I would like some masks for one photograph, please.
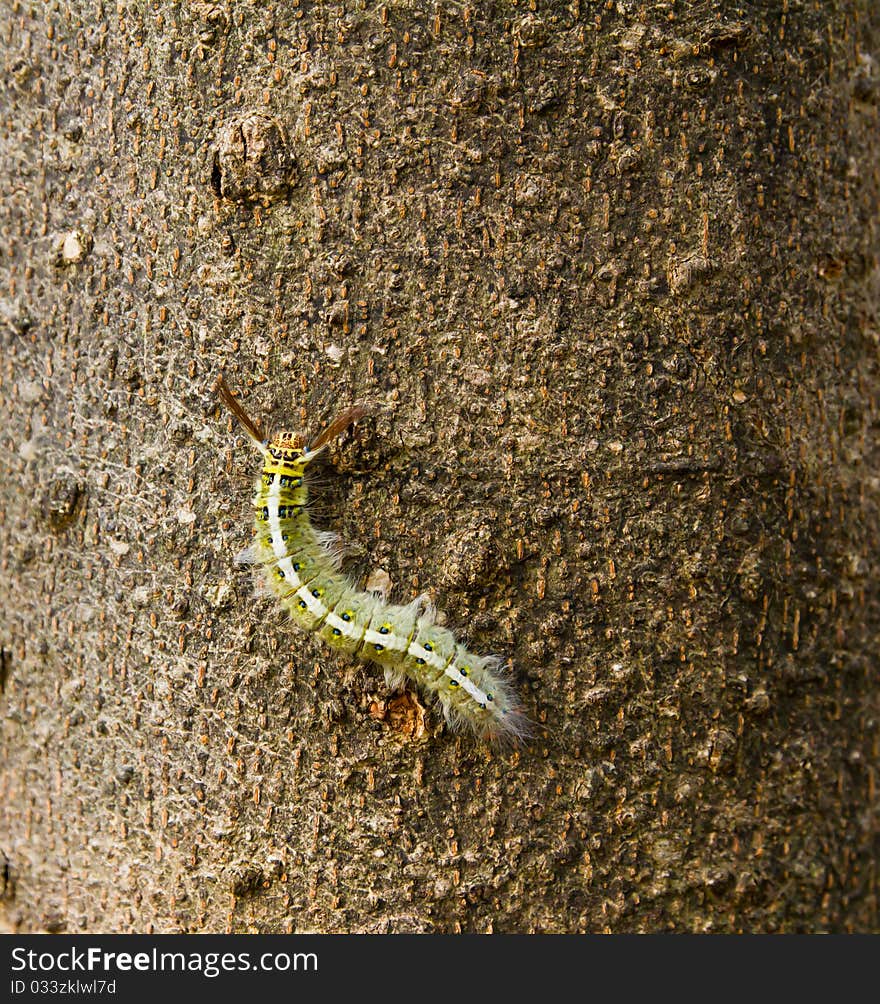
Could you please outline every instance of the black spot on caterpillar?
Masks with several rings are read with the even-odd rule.
[[[306,468],[329,443],[366,414],[368,409],[357,405],[342,414],[311,442],[284,430],[269,439],[241,407],[221,376],[217,385],[218,398],[237,419],[263,457],[263,469],[254,495],[255,540],[247,559],[261,565],[266,582],[299,627],[317,634],[328,646],[382,665],[388,686],[396,690],[408,679],[437,700],[451,728],[470,728],[479,738],[501,745],[520,745],[529,734],[529,723],[514,692],[502,674],[500,658],[471,653],[449,630],[436,624],[434,609],[426,596],[419,596],[407,605],[388,604],[382,596],[358,589],[340,569],[340,556],[327,545],[332,536],[313,529],[307,512]]]

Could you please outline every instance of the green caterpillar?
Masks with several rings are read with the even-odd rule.
[[[528,735],[528,723],[517,698],[501,673],[498,657],[474,655],[446,629],[436,624],[432,605],[424,595],[405,605],[390,604],[379,594],[359,590],[340,569],[340,555],[327,545],[332,536],[313,529],[307,511],[306,469],[327,444],[367,412],[363,407],[350,408],[309,444],[293,433],[281,431],[269,441],[237,402],[221,376],[217,390],[220,401],[233,413],[263,457],[263,468],[254,499],[256,537],[248,559],[262,566],[266,581],[298,626],[319,636],[330,647],[382,665],[389,688],[398,689],[407,678],[438,701],[449,724],[456,729],[468,727],[480,738],[501,745],[519,745]]]

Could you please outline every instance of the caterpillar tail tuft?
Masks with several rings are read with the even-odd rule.
[[[319,636],[329,647],[381,665],[390,688],[398,688],[408,679],[438,702],[451,728],[472,731],[477,737],[501,747],[521,745],[530,736],[530,724],[497,656],[473,654],[446,628],[436,624],[434,610],[427,596],[419,596],[406,605],[391,604],[378,594],[360,590],[340,569],[340,552],[333,535],[314,529],[308,515],[306,469],[331,441],[370,411],[361,404],[346,410],[310,443],[292,432],[281,431],[268,438],[243,409],[221,376],[216,386],[219,399],[239,422],[264,459],[254,497],[255,540],[238,559],[260,565],[265,581],[298,626]]]

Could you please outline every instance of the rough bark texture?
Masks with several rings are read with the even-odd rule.
[[[26,931],[836,931],[877,929],[878,595],[878,32],[873,0],[776,3],[316,3],[2,2],[1,430],[2,888],[9,926]],[[391,704],[378,670],[336,658],[285,622],[232,557],[251,540],[249,496],[257,458],[211,395],[221,369],[257,419],[314,430],[355,399],[377,404],[377,416],[339,444],[325,469],[315,521],[344,535],[353,575],[392,580],[397,600],[427,589],[477,649],[509,656],[537,736],[522,754],[498,755],[450,732],[412,695]]]

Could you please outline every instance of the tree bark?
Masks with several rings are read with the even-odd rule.
[[[373,4],[3,2],[1,281],[3,442],[0,511],[2,884],[7,926],[18,931],[240,932],[877,931],[878,594],[878,20],[872,0],[762,5],[641,3]],[[477,651],[504,655],[536,731],[522,752],[502,755],[448,730],[419,694],[390,695],[377,668],[336,657],[285,620],[232,558],[251,541],[250,487],[260,463],[211,392],[221,370],[251,414],[270,427],[319,428],[356,400],[372,403],[375,417],[337,444],[316,488],[315,522],[343,534],[353,577],[391,584],[400,602],[426,589]]]

